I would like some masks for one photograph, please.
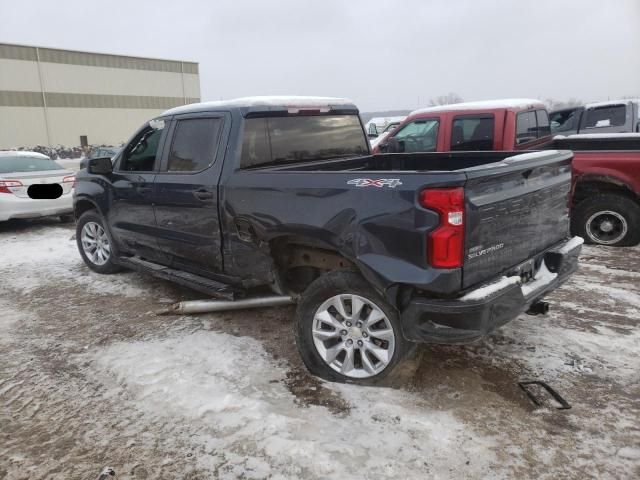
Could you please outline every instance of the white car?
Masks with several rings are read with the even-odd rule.
[[[62,220],[69,220],[73,211],[73,192],[75,181],[75,172],[65,169],[45,155],[34,152],[14,151],[0,151],[0,221],[5,221],[16,218],[30,218],[48,216],[60,216]]]

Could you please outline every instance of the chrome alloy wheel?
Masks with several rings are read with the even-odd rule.
[[[627,234],[628,228],[626,219],[618,213],[610,210],[597,212],[590,216],[586,223],[586,229],[587,234],[594,243],[606,245],[618,243]]]
[[[382,309],[373,302],[361,296],[349,294],[340,294],[330,298],[320,305],[314,316],[312,332],[314,344],[321,358],[335,371],[347,377],[363,379],[374,376],[383,371],[392,360],[395,348],[395,335],[391,323]]]
[[[83,250],[88,259],[93,263],[100,266],[105,264],[108,261],[111,254],[111,249],[108,236],[102,226],[94,222],[87,222],[83,227],[81,235],[81,241]]]

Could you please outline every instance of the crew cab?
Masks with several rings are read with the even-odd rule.
[[[307,97],[259,97],[189,105],[172,109],[142,126],[115,159],[90,159],[86,171],[79,172],[74,200],[79,253],[91,270],[111,274],[126,266],[171,280],[219,298],[240,299],[267,290],[296,299],[296,343],[306,366],[315,374],[329,380],[371,383],[390,373],[415,342],[454,343],[476,340],[524,312],[543,314],[548,306],[541,298],[562,284],[576,270],[582,239],[569,236],[568,198],[571,186],[571,152],[468,152],[371,155],[368,140],[356,106],[346,99]]]
[[[464,103],[427,108],[413,112],[396,130],[375,146],[373,152],[434,152],[573,149],[574,185],[572,199],[572,232],[595,244],[622,246],[634,245],[640,243],[640,133],[599,133],[552,137],[548,113],[541,102],[529,98]],[[593,131],[607,130],[605,126],[619,123],[618,117],[624,119],[628,114],[610,111],[616,104],[594,104],[587,107],[587,116],[594,125]],[[637,115],[633,102],[628,102],[627,111]]]

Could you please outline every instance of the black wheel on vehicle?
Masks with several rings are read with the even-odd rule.
[[[640,205],[632,199],[621,195],[611,194],[602,194],[582,201],[573,209],[571,222],[573,234],[582,236],[587,243],[611,246],[632,246],[640,243]]]
[[[72,223],[74,220],[74,216],[71,214],[63,214],[65,215],[60,215],[59,218],[62,223]]]
[[[313,374],[330,381],[372,384],[388,375],[409,352],[411,344],[403,337],[398,314],[359,274],[349,271],[335,271],[326,274],[315,280],[301,296],[296,313],[296,343],[304,363]]]
[[[114,263],[113,259],[115,255],[112,238],[101,216],[93,209],[82,214],[78,220],[76,226],[76,240],[80,254],[89,268],[98,273],[105,274],[115,273],[123,269],[120,266]]]

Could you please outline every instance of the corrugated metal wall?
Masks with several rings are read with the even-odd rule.
[[[0,43],[0,148],[29,147],[37,145],[62,145],[68,147],[80,145],[80,135],[87,135],[90,144],[118,144],[124,141],[145,121],[174,106],[200,101],[200,89],[197,63],[62,50]]]

